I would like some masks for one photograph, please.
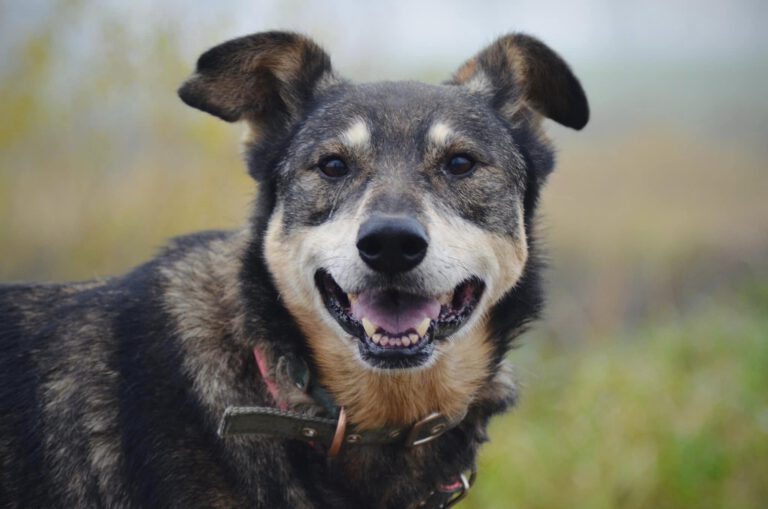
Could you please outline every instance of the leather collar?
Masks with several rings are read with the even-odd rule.
[[[415,447],[433,440],[460,423],[465,415],[450,419],[438,413],[432,413],[412,425],[386,427],[370,430],[362,430],[353,425],[347,425],[344,409],[336,405],[329,393],[311,375],[306,362],[296,356],[290,355],[282,356],[277,363],[280,372],[289,378],[291,383],[303,391],[315,402],[325,410],[328,417],[290,411],[279,395],[278,384],[270,374],[265,357],[259,348],[254,347],[254,358],[267,387],[278,408],[254,406],[233,406],[226,408],[219,425],[218,433],[222,437],[247,434],[257,434],[270,435],[286,439],[293,439],[322,445],[335,456],[340,451],[331,449],[335,438],[342,447],[353,446],[401,444],[406,447]]]
[[[287,377],[290,383],[305,393],[316,405],[323,408],[329,417],[291,411],[279,394],[279,385],[271,374],[265,356],[258,347],[254,347],[253,352],[256,364],[267,388],[278,408],[253,406],[231,406],[226,408],[219,425],[218,433],[222,437],[256,434],[303,441],[317,448],[321,447],[327,451],[329,457],[334,457],[346,447],[399,444],[407,448],[417,447],[433,440],[456,426],[464,419],[465,415],[450,419],[438,413],[432,413],[412,425],[396,427],[386,427],[370,430],[357,429],[354,425],[347,425],[344,408],[337,405],[329,393],[312,376],[306,362],[298,356],[282,355],[276,363],[277,370],[282,377]],[[438,486],[413,507],[420,508],[448,508],[464,498],[476,475],[474,469],[468,478],[464,473],[458,474],[448,482]]]

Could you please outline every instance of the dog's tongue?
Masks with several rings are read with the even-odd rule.
[[[403,333],[410,329],[414,329],[427,318],[434,320],[438,318],[441,306],[436,299],[413,295],[392,291],[371,291],[359,294],[357,298],[351,305],[352,315],[359,320],[366,318],[375,325],[392,334],[398,334]]]

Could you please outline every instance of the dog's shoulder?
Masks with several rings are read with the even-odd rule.
[[[181,429],[195,437],[206,435],[200,429],[200,410],[191,410],[178,400],[181,387],[204,385],[207,380],[196,380],[195,373],[206,373],[220,365],[225,376],[227,367],[238,366],[241,359],[222,347],[223,338],[231,337],[239,303],[238,262],[246,236],[240,232],[206,232],[175,238],[154,258],[122,276],[84,282],[52,285],[20,284],[0,286],[0,499],[17,500],[28,506],[82,505],[83,501],[101,500],[109,506],[121,506],[126,488],[119,479],[127,477],[139,486],[146,480],[139,466],[148,453],[136,445],[152,440],[157,450],[189,460],[185,454],[203,454],[163,440]],[[219,494],[227,483],[201,480],[182,468],[174,468],[178,476],[197,486]],[[203,400],[234,396],[218,393],[199,395]],[[83,482],[66,482],[76,476]],[[229,376],[243,372],[241,367]]]

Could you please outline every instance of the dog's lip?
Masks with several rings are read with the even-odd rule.
[[[458,285],[451,291],[439,296],[424,296],[393,289],[376,289],[351,293],[345,293],[329,273],[321,269],[315,275],[316,285],[327,309],[345,331],[358,339],[362,357],[378,367],[412,367],[426,362],[434,349],[433,342],[444,340],[459,329],[472,314],[484,291],[485,285],[479,278],[469,278]]]

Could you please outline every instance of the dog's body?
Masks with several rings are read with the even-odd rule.
[[[225,43],[201,56],[196,74],[179,90],[184,102],[230,121],[245,120],[251,131],[246,154],[250,173],[260,182],[258,208],[248,229],[237,232],[211,232],[178,239],[160,256],[123,277],[81,284],[6,286],[0,292],[0,504],[4,507],[65,506],[152,507],[409,507],[435,503],[430,494],[472,468],[490,416],[509,407],[516,395],[504,358],[512,340],[537,313],[541,302],[533,221],[539,190],[552,166],[552,151],[538,126],[543,115],[580,129],[589,117],[584,93],[566,65],[542,43],[521,34],[502,38],[459,69],[450,83],[438,86],[409,83],[351,84],[336,77],[324,52],[309,40],[293,34],[267,32]],[[280,433],[219,436],[216,432],[228,406],[279,406],[302,415],[348,420],[350,430],[337,457],[328,458],[329,444],[318,437],[309,442]],[[410,446],[400,435],[432,413],[440,413],[449,427],[430,443]],[[313,383],[294,384],[280,374],[286,359],[300,359]],[[350,434],[365,438],[390,429],[384,443],[356,444]]]

